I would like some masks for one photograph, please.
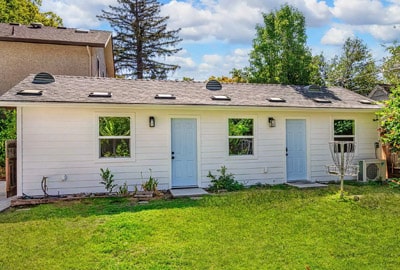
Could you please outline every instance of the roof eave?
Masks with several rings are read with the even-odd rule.
[[[109,38],[106,43],[102,43],[84,42],[67,41],[57,40],[53,40],[33,39],[24,38],[6,37],[0,37],[0,41],[13,42],[33,43],[42,44],[64,45],[71,46],[82,46],[99,47],[104,48],[109,40]]]
[[[62,107],[74,107],[78,106],[89,107],[118,107],[122,108],[143,107],[151,107],[159,109],[170,108],[184,108],[189,109],[194,107],[199,108],[206,108],[216,110],[236,110],[239,108],[246,110],[265,110],[282,111],[283,108],[286,111],[331,111],[373,113],[381,109],[377,107],[371,108],[354,108],[332,107],[312,107],[290,106],[285,107],[267,106],[234,105],[224,105],[202,104],[171,104],[149,103],[121,103],[99,102],[56,102],[52,101],[47,102],[39,101],[35,102],[29,101],[0,101],[0,107],[41,107],[45,106]]]

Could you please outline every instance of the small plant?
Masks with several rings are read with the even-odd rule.
[[[108,168],[105,171],[102,167],[100,170],[101,170],[100,177],[101,175],[102,180],[100,183],[104,185],[105,188],[110,194],[113,190],[117,185],[118,184],[114,184],[114,180],[113,178],[114,176]]]
[[[389,180],[388,184],[389,182],[389,187],[397,189],[400,189],[400,179],[389,179],[388,182]]]
[[[158,180],[156,178],[152,177],[152,171],[153,170],[149,169],[150,175],[148,180],[142,183],[142,187],[143,191],[148,191],[155,192],[156,194],[158,185]],[[143,180],[143,176],[142,174],[142,178]]]
[[[126,180],[122,186],[119,186],[119,189],[118,194],[124,196],[128,195],[128,186]]]
[[[234,175],[231,173],[227,173],[227,169],[225,166],[221,166],[221,168],[216,171],[220,173],[220,176],[214,176],[209,170],[209,174],[206,176],[211,179],[211,183],[212,183],[209,187],[210,190],[213,191],[225,190],[230,191],[242,190],[245,186],[241,183],[240,183],[234,179]]]
[[[0,179],[2,179],[6,177],[5,170],[5,168],[1,167],[0,168]]]

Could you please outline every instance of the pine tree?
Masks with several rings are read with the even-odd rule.
[[[114,51],[116,68],[118,74],[126,77],[141,79],[145,78],[158,79],[166,79],[169,72],[174,71],[180,66],[161,62],[165,58],[174,54],[181,50],[181,48],[176,48],[177,43],[182,40],[177,36],[180,29],[174,30],[167,30],[167,24],[168,16],[165,17],[159,16],[161,5],[157,0],[118,0],[118,6],[109,6],[110,11],[102,10],[102,14],[97,16],[100,20],[105,20],[109,22],[115,33],[114,40]]]

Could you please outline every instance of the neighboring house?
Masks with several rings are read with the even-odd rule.
[[[370,93],[368,96],[369,98],[374,100],[377,101],[381,101],[388,100],[391,92],[390,88],[391,90],[392,85],[386,84],[378,84]]]
[[[30,74],[35,74],[39,72],[49,72],[53,74],[66,75],[107,77],[114,77],[114,65],[112,47],[112,37],[111,32],[105,31],[72,29],[63,27],[47,27],[37,23],[28,26],[24,25],[0,23],[0,49],[1,53],[0,62],[0,95],[8,90]]]
[[[38,78],[31,75],[0,97],[0,105],[17,107],[18,133],[18,195],[42,195],[41,179],[47,176],[48,194],[53,195],[86,192],[103,192],[104,188],[100,183],[100,168],[109,168],[120,185],[126,181],[131,191],[148,177],[151,168],[153,177],[158,178],[160,190],[178,187],[207,187],[211,180],[206,176],[210,170],[213,174],[223,165],[240,181],[248,185],[259,183],[276,184],[302,180],[315,181],[334,180],[338,177],[327,174],[325,166],[333,163],[328,144],[332,140],[348,140],[356,142],[355,161],[375,158],[375,143],[379,141],[375,113],[380,107],[364,97],[342,88],[325,89],[279,85],[253,84],[223,84],[213,81],[207,83],[195,82],[136,80],[67,76],[53,76],[48,74],[35,83]],[[345,122],[349,128],[344,132],[335,129],[335,125]]]

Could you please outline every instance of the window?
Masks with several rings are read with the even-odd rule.
[[[129,117],[99,117],[98,126],[99,124],[99,158],[127,158],[131,157],[131,151],[130,147],[131,143],[131,130],[130,126],[131,118]]]
[[[229,119],[229,155],[231,156],[254,155],[254,128],[253,119]]]
[[[334,141],[343,141],[354,142],[355,140],[355,121],[353,120],[334,120]],[[352,148],[349,152],[354,152],[354,147],[352,147]],[[348,150],[345,146],[345,148],[344,152],[348,152]],[[340,152],[340,149],[337,150]]]

